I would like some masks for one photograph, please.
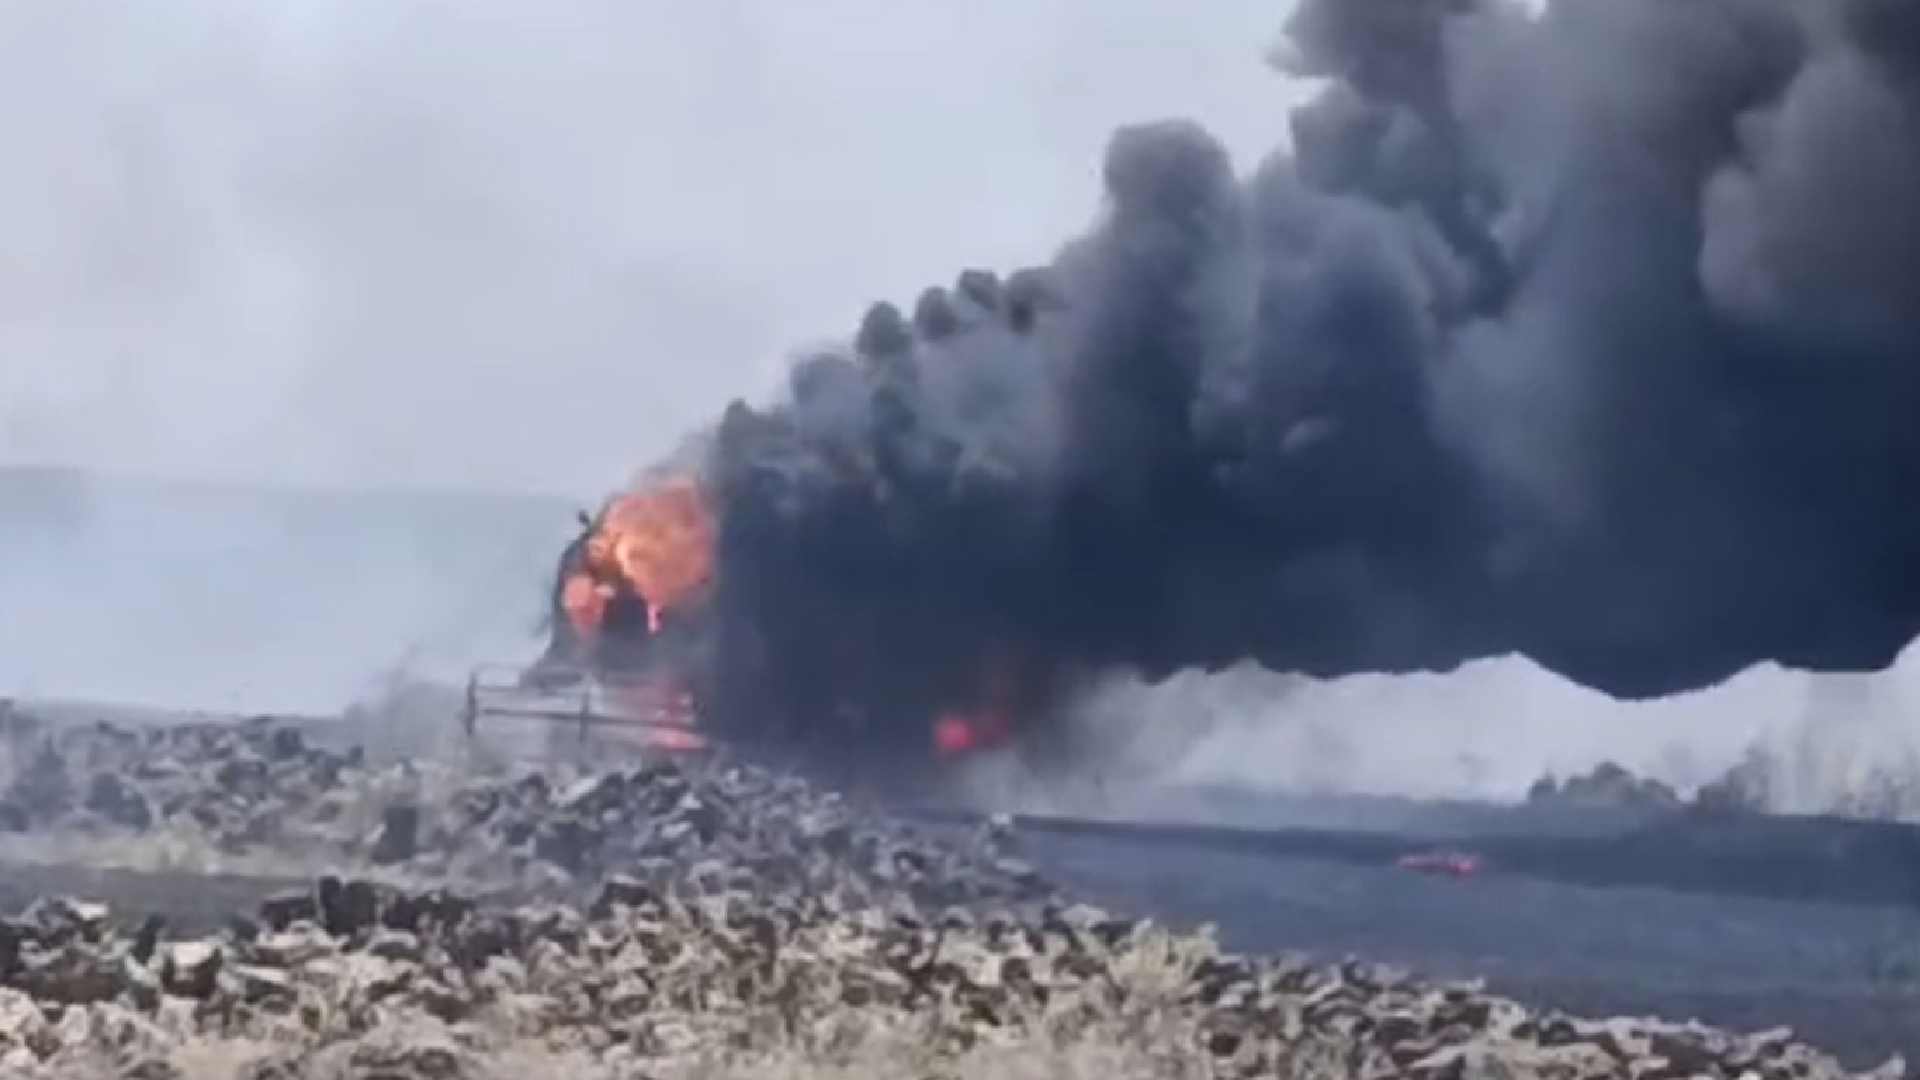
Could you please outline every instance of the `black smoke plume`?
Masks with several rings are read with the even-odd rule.
[[[1883,667],[1915,634],[1920,602],[1920,6],[1905,0],[1553,0],[1543,14],[1470,0],[1304,0],[1274,62],[1325,87],[1292,117],[1293,144],[1241,179],[1218,143],[1193,124],[1172,121],[1120,130],[1108,146],[1104,219],[1047,264],[1001,279],[981,271],[867,313],[849,350],[800,363],[778,409],[731,408],[716,434],[710,477],[724,520],[715,613],[721,715],[921,737],[932,710],[1000,706],[1034,717],[1079,674],[1119,666],[1156,674],[1253,658],[1276,669],[1320,674],[1448,668],[1472,658],[1515,652],[1619,697],[1701,687],[1762,659],[1823,670]]]

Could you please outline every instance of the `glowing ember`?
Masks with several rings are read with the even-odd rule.
[[[1010,733],[1010,725],[1004,715],[992,712],[976,715],[948,712],[935,719],[932,731],[934,748],[942,756],[951,757],[993,747],[1005,741]]]
[[[649,630],[658,632],[663,615],[691,599],[711,580],[716,530],[701,490],[693,481],[681,479],[618,496],[609,503],[595,523],[584,548],[582,566],[564,584],[562,602],[576,628],[588,635],[602,626],[615,583],[623,581],[646,602]]]
[[[1484,867],[1483,860],[1479,856],[1467,853],[1446,851],[1409,854],[1395,860],[1399,868],[1416,872],[1463,878],[1477,875]]]
[[[934,744],[937,751],[944,755],[957,755],[973,749],[976,744],[976,736],[972,725],[966,718],[953,715],[945,715],[936,720],[933,730]]]
[[[999,747],[1011,741],[1014,733],[1013,717],[1018,713],[1017,666],[1011,654],[1003,651],[984,660],[980,690],[971,707],[946,710],[936,717],[932,729],[933,748],[940,757],[953,757]]]

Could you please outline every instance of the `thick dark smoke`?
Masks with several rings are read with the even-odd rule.
[[[1151,123],[1115,134],[1103,166],[1109,206],[1100,225],[1045,265],[1001,279],[979,272],[868,314],[847,354],[814,357],[793,372],[790,402],[765,413],[734,406],[721,425],[712,470],[725,521],[718,602],[720,685],[736,704],[803,724],[862,723],[921,736],[930,709],[1000,705],[1031,715],[1080,673],[1119,665],[1157,674],[1242,660],[1313,674],[1436,669],[1511,651],[1621,697],[1703,686],[1764,658],[1823,670],[1883,667],[1914,635],[1920,611],[1920,65],[1920,9],[1908,0],[1555,0],[1544,14],[1470,0],[1305,0],[1275,61],[1327,85],[1293,120],[1294,144],[1243,180],[1208,133],[1186,122]]]

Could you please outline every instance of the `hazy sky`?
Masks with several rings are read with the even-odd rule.
[[[971,0],[966,4],[861,0],[71,0],[6,6],[0,17],[0,128],[9,134],[0,199],[0,460],[335,484],[413,484],[593,493],[615,483],[735,395],[769,387],[791,347],[848,332],[870,299],[911,297],[969,265],[1006,268],[1041,259],[1097,211],[1099,150],[1116,124],[1184,114],[1218,132],[1246,169],[1282,139],[1291,88],[1261,62],[1286,13],[1277,0],[1218,0],[1178,17],[1159,0]]]

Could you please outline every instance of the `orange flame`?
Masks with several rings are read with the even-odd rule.
[[[689,479],[675,479],[613,498],[597,519],[584,547],[582,565],[563,584],[562,603],[575,627],[585,635],[598,631],[604,620],[607,606],[615,593],[615,582],[624,581],[647,603],[649,630],[658,631],[663,615],[688,602],[705,587],[713,575],[716,526],[700,487]]]

